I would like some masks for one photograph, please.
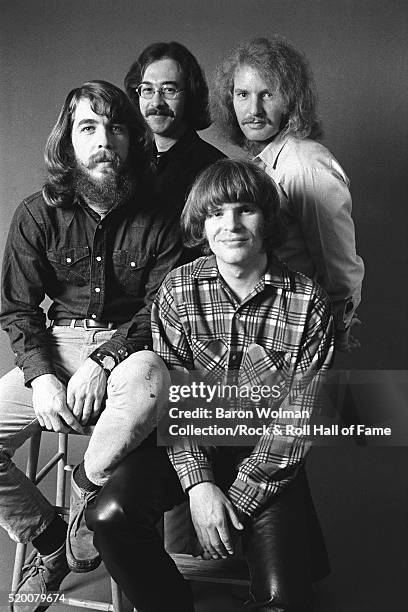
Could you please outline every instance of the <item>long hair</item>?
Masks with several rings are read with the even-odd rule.
[[[189,50],[180,43],[172,41],[173,42],[159,42],[149,45],[140,55],[130,68],[124,80],[125,88],[140,117],[139,100],[135,88],[141,83],[146,69],[152,63],[165,58],[174,60],[179,66],[185,82],[185,101],[184,120],[189,127],[195,130],[201,130],[207,128],[211,123],[208,106],[208,88],[204,73],[196,59]],[[148,128],[146,138],[151,138]]]
[[[257,70],[266,83],[274,89],[278,88],[284,100],[285,106],[285,112],[284,119],[280,134],[285,135],[291,134],[299,138],[306,138],[317,139],[323,134],[320,122],[317,116],[317,96],[313,76],[305,56],[281,37],[275,36],[270,39],[264,38],[257,38],[242,44],[232,52],[218,68],[214,77],[211,92],[211,112],[212,118],[226,137],[234,143],[244,147],[246,139],[237,121],[233,105],[234,75],[237,68],[245,65]]]
[[[43,195],[46,202],[51,206],[61,206],[72,202],[73,194],[73,171],[75,167],[75,157],[71,139],[71,135],[75,111],[80,100],[84,98],[89,100],[92,110],[97,114],[105,116],[109,119],[126,125],[129,131],[130,146],[127,162],[131,171],[141,176],[147,171],[146,163],[142,154],[142,147],[141,143],[143,127],[125,93],[114,85],[103,80],[94,80],[85,83],[81,86],[70,91],[63,105],[57,121],[48,138],[44,153],[47,176],[43,189]]]
[[[204,253],[210,252],[205,234],[205,220],[224,203],[244,202],[253,204],[262,211],[264,219],[264,244],[266,252],[271,253],[286,240],[286,230],[280,212],[280,198],[278,190],[273,180],[261,169],[250,161],[224,158],[219,160],[201,172],[196,179],[189,193],[180,221],[182,230],[184,244],[188,247],[201,247]]]

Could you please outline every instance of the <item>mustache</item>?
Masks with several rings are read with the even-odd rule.
[[[266,117],[261,116],[257,116],[257,115],[254,116],[250,115],[252,116],[247,116],[242,122],[242,124],[246,124],[255,122],[256,121],[261,121],[267,123],[268,123],[268,121]]]
[[[145,115],[146,117],[151,116],[165,116],[174,117],[174,112],[169,108],[149,108],[148,110],[147,108]]]
[[[101,150],[91,156],[87,165],[88,169],[93,169],[98,163],[105,162],[112,162],[113,166],[117,169],[119,169],[121,165],[121,160],[118,154],[112,151],[106,150]]]

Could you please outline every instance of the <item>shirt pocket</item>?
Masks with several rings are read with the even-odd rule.
[[[70,283],[77,286],[83,286],[90,283],[90,252],[89,247],[71,247],[69,248],[64,248],[47,252],[47,258],[55,273],[57,280],[66,283]]]
[[[248,347],[241,365],[239,376],[240,384],[244,386],[252,386],[265,385],[269,387],[279,388],[281,393],[285,390],[292,375],[294,365],[292,362],[292,352],[270,348],[266,348],[256,343],[251,343]]]
[[[125,293],[135,296],[144,294],[144,289],[151,260],[155,257],[145,252],[140,252],[132,250],[115,250],[112,255],[114,274],[117,281]]]
[[[196,369],[202,372],[206,379],[212,380],[224,375],[228,361],[228,345],[221,339],[208,339],[208,340],[196,337],[191,337],[191,349],[193,354],[194,364]]]

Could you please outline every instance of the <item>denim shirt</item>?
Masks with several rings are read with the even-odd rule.
[[[132,352],[151,347],[150,312],[152,301],[164,277],[179,262],[182,251],[177,222],[167,218],[153,202],[141,203],[135,200],[110,211],[103,219],[86,205],[76,200],[71,206],[51,207],[46,204],[40,192],[23,201],[16,211],[10,227],[3,263],[1,326],[9,335],[17,364],[24,372],[26,384],[36,377],[46,373],[55,373],[48,345],[45,314],[40,305],[46,295],[51,301],[48,317],[56,320],[64,318],[77,319],[89,318],[112,322],[117,329],[112,338],[98,349],[99,354],[105,350],[115,354],[118,363]]]

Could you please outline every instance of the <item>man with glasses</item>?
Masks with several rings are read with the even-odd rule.
[[[175,42],[159,42],[150,45],[143,51],[131,67],[125,78],[126,91],[145,123],[146,128],[144,142],[155,178],[155,189],[169,210],[178,216],[183,208],[187,193],[199,171],[224,156],[220,151],[200,138],[195,131],[210,127],[210,119],[208,109],[208,89],[204,74],[195,57],[182,44]]]

